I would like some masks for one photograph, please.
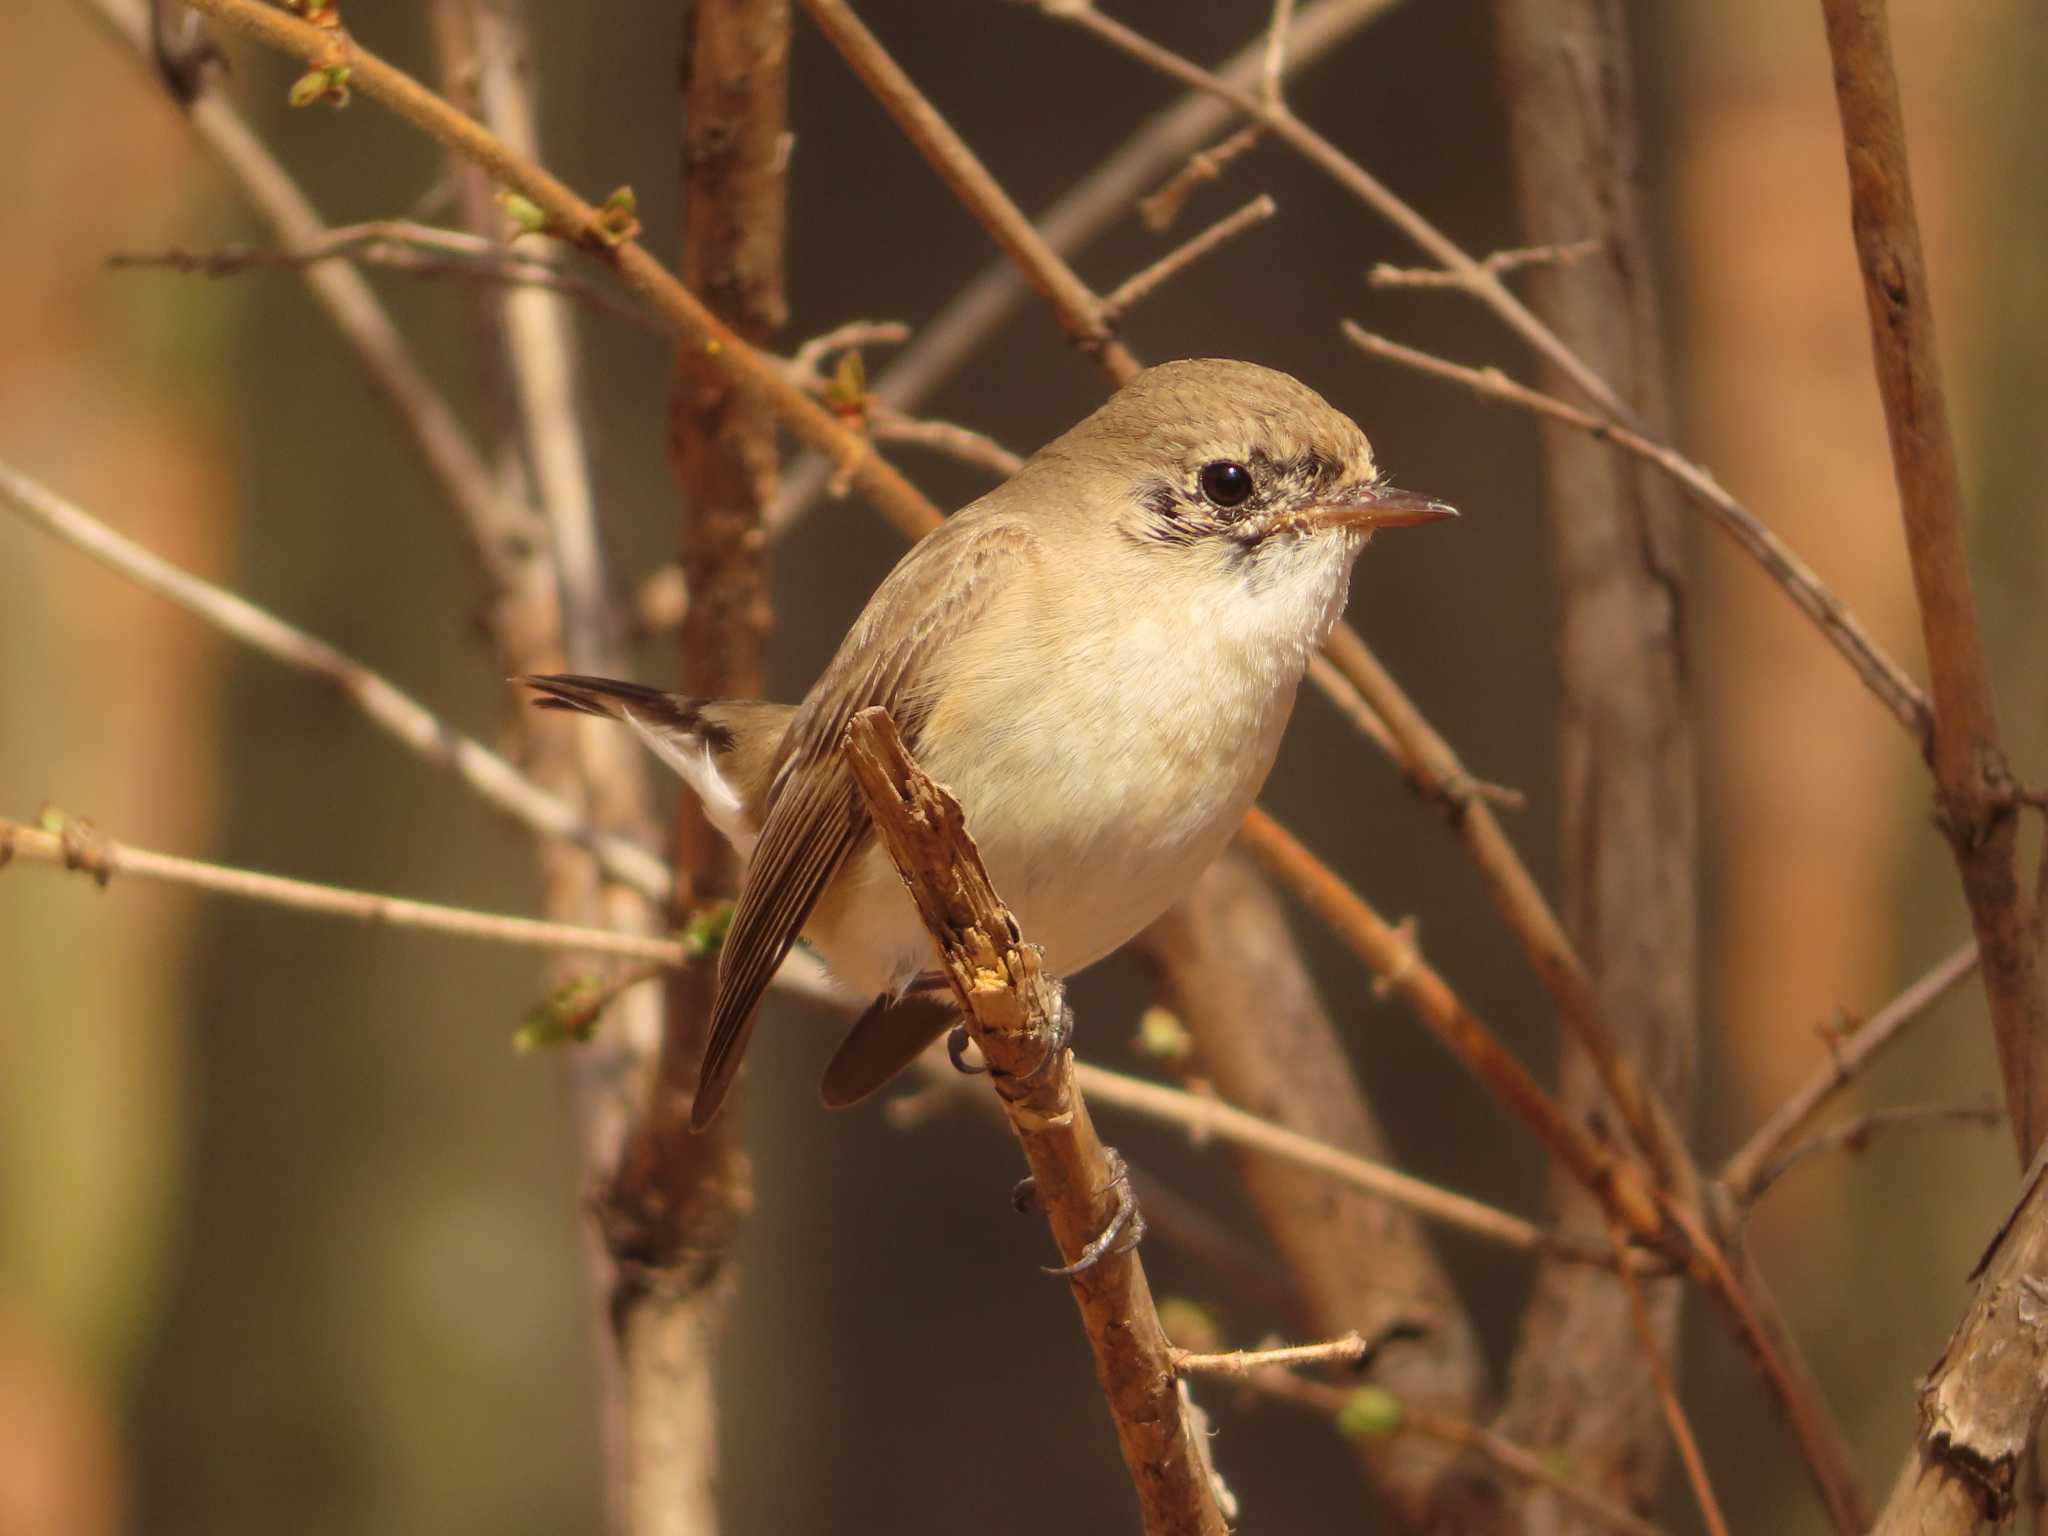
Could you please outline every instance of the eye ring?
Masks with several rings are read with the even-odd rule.
[[[1211,504],[1222,510],[1233,510],[1243,506],[1253,493],[1254,485],[1252,474],[1246,466],[1236,461],[1218,460],[1204,465],[1198,474],[1198,484],[1202,494]]]

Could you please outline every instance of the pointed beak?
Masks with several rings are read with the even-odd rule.
[[[1315,509],[1313,515],[1322,526],[1376,530],[1382,528],[1411,526],[1458,517],[1455,508],[1425,495],[1385,486],[1363,486]]]

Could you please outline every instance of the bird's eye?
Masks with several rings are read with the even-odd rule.
[[[1233,461],[1215,461],[1203,466],[1199,474],[1199,487],[1204,497],[1218,508],[1228,510],[1242,506],[1253,493],[1253,479],[1251,473],[1243,464]]]

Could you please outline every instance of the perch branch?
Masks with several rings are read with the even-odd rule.
[[[1847,161],[1853,234],[1863,278],[1872,344],[1929,669],[1934,715],[1931,753],[1941,824],[1951,846],[1979,946],[1993,1032],[2020,1162],[2028,1165],[2048,1128],[2048,981],[2033,920],[2031,888],[2019,878],[2017,793],[2004,753],[1968,566],[1963,497],[1941,376],[1928,281],[1913,198],[1899,91],[1883,0],[1821,0]]]
[[[990,884],[957,802],[912,761],[886,710],[871,707],[855,716],[847,731],[845,753],[878,832],[928,929],[1029,1165],[1059,1249],[1067,1263],[1078,1261],[1120,1212],[1118,1173],[1094,1132],[1063,1039],[1065,1002]],[[1111,1248],[1069,1280],[1096,1358],[1097,1372],[1149,1532],[1223,1536],[1226,1527],[1205,1461],[1176,1385],[1172,1349],[1160,1326],[1138,1254]]]

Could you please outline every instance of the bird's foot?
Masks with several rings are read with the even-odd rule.
[[[1110,1181],[1097,1193],[1112,1193],[1117,1201],[1108,1222],[1073,1263],[1058,1267],[1044,1267],[1045,1274],[1069,1278],[1089,1270],[1108,1255],[1131,1252],[1146,1233],[1146,1225],[1132,1189],[1130,1171],[1124,1158],[1114,1147],[1103,1148]],[[1021,1214],[1040,1208],[1035,1178],[1026,1177],[1013,1188],[1012,1203]]]

